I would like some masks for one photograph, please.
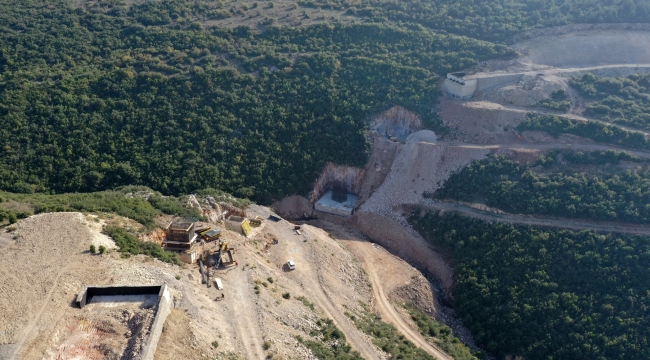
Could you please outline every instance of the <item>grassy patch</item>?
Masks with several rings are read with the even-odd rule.
[[[399,333],[393,325],[383,322],[378,314],[371,313],[365,304],[362,312],[352,315],[348,314],[358,328],[363,332],[369,335],[373,338],[373,343],[390,355],[394,359],[433,360],[434,358],[426,352],[418,347]]]
[[[358,352],[352,351],[350,346],[346,342],[345,336],[333,323],[332,319],[322,319],[317,322],[318,328],[310,332],[310,336],[315,338],[319,341],[311,340],[307,340],[297,336],[298,341],[312,351],[317,358],[323,360],[359,360],[363,359]]]
[[[140,241],[137,237],[120,227],[112,226],[108,226],[104,229],[104,233],[113,238],[124,258],[125,257],[142,254],[158,259],[164,262],[180,265],[177,254],[165,251],[160,245],[153,243]]]
[[[155,227],[155,218],[163,214],[180,216],[180,217],[201,219],[201,214],[196,210],[187,206],[187,202],[183,197],[165,196],[146,187],[138,186],[119,187],[117,190],[87,193],[52,194],[34,193],[28,194],[18,193],[0,192],[0,196],[4,200],[0,206],[0,223],[7,220],[11,223],[19,219],[35,214],[49,212],[85,212],[96,213],[101,212],[112,213],[135,220],[149,229]],[[217,201],[223,201],[239,206],[250,204],[248,200],[239,199],[213,189],[198,191],[205,196],[214,196]]]
[[[299,296],[301,297],[297,297],[296,299],[302,302],[304,306],[308,307],[309,308],[313,311],[314,309],[314,303],[310,302],[308,299],[303,296]]]
[[[432,339],[428,340],[433,343],[447,354],[456,360],[476,360],[479,358],[475,354],[456,337],[452,333],[451,328],[433,319],[425,313],[418,310],[410,304],[405,307],[412,319],[417,325],[421,334]]]

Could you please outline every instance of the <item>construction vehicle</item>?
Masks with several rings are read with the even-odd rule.
[[[262,221],[263,219],[259,216],[257,216],[253,219],[249,219],[250,225],[256,227],[258,227],[262,225]]]
[[[226,266],[235,263],[233,253],[234,255],[235,249],[228,246],[228,241],[220,240],[218,244],[217,250],[211,254],[207,254],[207,260],[210,265],[216,270],[221,266]]]

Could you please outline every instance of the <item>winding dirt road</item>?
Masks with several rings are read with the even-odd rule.
[[[650,226],[620,223],[602,222],[597,222],[577,219],[555,218],[514,214],[504,213],[496,213],[477,209],[467,205],[459,203],[443,201],[436,201],[425,205],[432,209],[446,211],[456,211],[468,216],[485,220],[511,223],[516,224],[562,228],[577,230],[590,230],[604,232],[614,232],[638,235],[650,235]]]
[[[380,313],[383,320],[394,325],[403,336],[438,360],[451,360],[449,356],[431,344],[415,329],[410,325],[397,310],[386,294],[387,290],[409,280],[409,272],[405,270],[409,268],[402,259],[390,253],[382,247],[343,231],[341,224],[337,225],[324,221],[316,221],[315,225],[332,232],[341,243],[356,256],[367,274],[372,286],[373,296],[375,300],[374,306]],[[391,271],[398,268],[402,270],[398,274]]]
[[[441,351],[433,346],[427,341],[423,337],[418,331],[413,329],[402,317],[396,310],[394,304],[392,304],[384,292],[382,284],[372,266],[364,266],[372,284],[373,292],[376,303],[375,305],[382,315],[382,318],[395,326],[406,338],[431,355],[440,360],[450,360],[451,358]]]

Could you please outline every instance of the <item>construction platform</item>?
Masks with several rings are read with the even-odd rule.
[[[318,200],[314,207],[314,210],[341,216],[349,216],[353,214],[358,199],[357,195],[345,193],[335,193],[334,191],[330,190]]]
[[[73,358],[72,354],[81,358],[92,358],[106,344],[110,344],[113,349],[124,358],[143,360],[153,360],[154,356],[164,323],[173,306],[171,296],[166,285],[151,285],[133,286],[109,285],[107,286],[88,286],[83,288],[76,298],[76,304],[80,309],[74,314],[57,334],[61,343],[51,351],[56,354],[55,358]]]

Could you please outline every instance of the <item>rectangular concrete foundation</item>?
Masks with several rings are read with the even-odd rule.
[[[116,297],[116,299],[151,295],[157,296],[157,300],[154,318],[149,329],[149,335],[144,342],[139,360],[153,360],[159,339],[162,332],[164,322],[171,311],[172,304],[171,297],[167,285],[121,286],[90,286],[83,288],[76,300],[78,307],[83,308],[92,301],[93,297],[101,298],[103,303],[110,301],[110,297]]]
[[[336,215],[343,216],[348,216],[352,215],[358,199],[358,195],[347,194],[347,199],[342,202],[338,202],[333,199],[333,191],[329,190],[315,205],[314,208],[315,210]]]

